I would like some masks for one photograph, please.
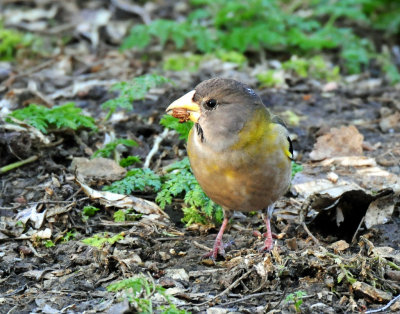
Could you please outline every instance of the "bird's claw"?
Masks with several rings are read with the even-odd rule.
[[[267,232],[263,233],[258,232],[260,231],[254,230],[253,232],[253,236],[260,238],[267,238],[268,236]],[[272,233],[272,238],[275,239],[280,239],[277,237],[279,236],[274,233]]]
[[[203,255],[202,257],[203,259],[208,258],[212,259],[214,262],[217,258],[219,254],[221,256],[225,259],[226,255],[225,249],[231,246],[231,245],[236,246],[235,242],[232,240],[228,241],[230,242],[225,243],[216,241],[212,250],[208,253]]]
[[[208,253],[205,254],[201,257],[204,259],[209,258],[214,261],[217,259],[218,255],[223,256],[221,257],[225,258],[226,254],[224,249],[222,245],[221,247],[214,247],[213,250]]]
[[[253,231],[253,235],[259,238],[264,238],[266,239],[263,247],[257,250],[262,253],[263,252],[267,252],[271,251],[274,245],[272,240],[273,238],[277,239],[278,238],[276,234],[272,233],[270,238],[268,235],[268,232],[264,233],[263,234],[258,231],[254,230],[256,231]]]
[[[268,237],[265,242],[263,247],[262,247],[257,251],[261,252],[259,253],[268,252],[272,250],[274,245],[272,239],[268,239]]]

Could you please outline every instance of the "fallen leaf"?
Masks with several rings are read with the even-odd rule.
[[[333,243],[328,247],[332,249],[336,252],[335,253],[343,251],[349,248],[349,244],[345,241],[344,240],[340,240]]]
[[[332,128],[329,133],[318,137],[317,141],[314,146],[313,150],[310,154],[310,158],[313,160],[322,160],[326,158],[340,156],[347,156],[362,155],[363,149],[362,151],[363,135],[359,133],[356,127],[351,125],[347,127],[343,126],[340,128]]]
[[[81,177],[85,182],[98,181],[114,181],[122,179],[125,175],[127,171],[122,167],[114,161],[110,159],[100,157],[100,158],[89,159],[81,157],[74,157],[69,168],[75,172],[77,176]]]
[[[374,247],[372,250],[375,256],[383,257],[384,258],[388,258],[393,260],[398,263],[400,263],[400,250],[395,250],[394,248],[390,247]]]
[[[132,196],[114,193],[106,191],[99,191],[91,188],[87,185],[83,183],[82,179],[76,179],[77,183],[81,186],[85,194],[92,199],[97,200],[105,207],[113,207],[125,209],[129,209],[133,208],[136,212],[148,215],[153,213],[159,217],[167,218],[169,221],[169,216],[156,204],[150,201]]]
[[[392,295],[391,294],[376,288],[370,285],[363,282],[358,281],[354,283],[353,282],[352,286],[355,291],[363,295],[373,299],[374,301],[379,302],[387,302],[391,300],[392,299]]]
[[[29,220],[33,222],[34,224],[35,229],[39,229],[42,226],[47,210],[42,211],[44,212],[38,213],[37,210],[38,204],[35,204],[21,211],[17,214],[16,219],[17,220],[21,221],[25,225]]]
[[[395,112],[395,113],[388,116],[382,117],[379,123],[379,125],[380,129],[384,132],[388,132],[392,130],[399,129],[400,125],[400,112]]]
[[[385,197],[379,198],[374,201],[370,203],[365,216],[365,224],[368,230],[375,225],[384,224],[390,221],[394,210],[395,205],[395,201],[393,198],[393,194]]]

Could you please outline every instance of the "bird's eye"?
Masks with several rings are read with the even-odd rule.
[[[206,101],[206,105],[207,109],[212,109],[216,107],[217,103],[218,102],[214,99],[210,99]]]

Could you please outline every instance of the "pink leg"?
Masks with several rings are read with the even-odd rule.
[[[267,208],[267,213],[268,214],[264,215],[264,219],[266,226],[267,231],[264,235],[266,238],[264,245],[259,251],[261,252],[265,251],[269,251],[272,250],[273,246],[273,239],[272,241],[273,236],[271,231],[270,220],[271,219],[274,208],[274,203]]]
[[[265,251],[269,251],[272,250],[273,246],[272,234],[270,224],[270,218],[266,216],[264,220],[266,225],[267,230],[266,235],[266,239],[263,247],[261,248],[260,249],[261,252]]]
[[[225,216],[222,224],[218,234],[215,240],[214,245],[212,251],[204,255],[203,254],[203,258],[212,257],[210,258],[214,260],[217,259],[217,255],[219,254],[224,257],[225,257],[225,253],[224,244],[222,240],[223,234],[228,223],[230,215],[223,215]]]

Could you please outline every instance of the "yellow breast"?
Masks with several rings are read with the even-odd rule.
[[[221,151],[214,151],[205,143],[200,145],[196,138],[196,131],[192,130],[188,142],[188,153],[192,168],[197,180],[207,195],[215,202],[228,209],[246,211],[259,210],[265,208],[279,198],[288,188],[291,171],[291,162],[288,156],[288,143],[286,139],[286,130],[281,126],[272,122],[259,112],[255,112],[255,115],[251,122],[245,125],[238,135],[238,140],[228,149]]]

